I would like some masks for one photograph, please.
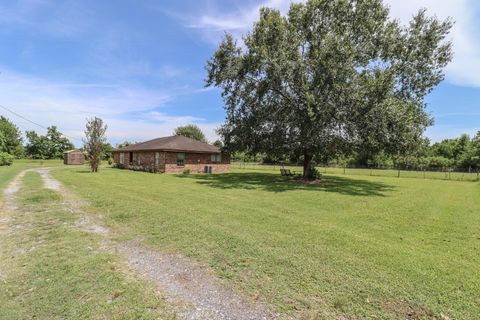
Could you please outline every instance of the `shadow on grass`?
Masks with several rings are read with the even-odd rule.
[[[305,190],[331,192],[354,196],[385,196],[385,192],[394,190],[393,186],[380,182],[376,182],[365,180],[347,178],[335,176],[325,176],[318,182],[309,184],[287,177],[283,177],[277,174],[246,172],[244,173],[231,173],[206,175],[202,174],[188,175],[179,175],[178,178],[196,180],[197,183],[213,188],[226,189],[240,189],[253,190],[257,189],[272,192],[283,192],[295,190]]]

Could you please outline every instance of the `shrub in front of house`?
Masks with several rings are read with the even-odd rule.
[[[10,166],[13,162],[14,157],[13,156],[9,154],[4,152],[0,152],[0,166]]]
[[[183,170],[183,174],[185,175],[189,175],[190,173],[190,169],[187,168]]]

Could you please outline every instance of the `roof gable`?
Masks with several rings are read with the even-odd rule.
[[[164,137],[154,139],[147,141],[123,147],[114,151],[146,151],[150,150],[186,152],[209,153],[220,153],[220,149],[212,145],[179,135],[174,136]]]

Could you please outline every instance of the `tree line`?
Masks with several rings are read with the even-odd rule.
[[[376,153],[370,153],[366,151],[353,153],[325,161],[319,161],[315,164],[330,166],[347,167],[388,169],[392,168],[412,170],[425,170],[438,171],[453,170],[470,172],[471,171],[480,171],[480,131],[478,131],[475,136],[471,137],[465,134],[453,139],[445,139],[439,142],[431,143],[426,137],[410,154],[400,155],[387,154],[384,150]],[[287,154],[277,157],[272,157],[265,153],[253,155],[243,152],[236,152],[232,157],[234,161],[251,162],[260,162],[266,164],[298,164],[303,162],[302,156],[298,154]]]
[[[12,164],[13,160],[22,158],[47,160],[54,159],[62,159],[64,152],[75,148],[73,143],[53,125],[48,127],[44,136],[34,131],[25,131],[25,141],[20,130],[10,119],[0,115],[0,165],[8,165]],[[85,151],[89,160],[94,160],[98,168],[98,160],[96,155],[92,156],[90,155],[99,153],[99,160],[108,160],[111,156],[111,151],[113,148],[106,140],[104,136],[106,128],[100,118],[87,120],[87,127],[85,131],[86,139],[84,139],[84,145],[81,149]],[[95,136],[99,135],[99,138],[92,139],[91,135]],[[101,130],[97,133],[95,130]],[[97,142],[100,141],[101,145]]]
[[[75,148],[74,144],[53,125],[48,127],[45,135],[41,135],[34,131],[25,131],[25,142],[19,128],[10,120],[4,116],[0,116],[0,165],[10,165],[15,158],[19,159],[23,158],[47,160],[52,159],[62,159],[64,152]],[[81,149],[87,154],[98,154],[99,156],[90,157],[96,170],[100,161],[107,161],[111,164],[113,160],[112,158],[112,149],[126,146],[133,143],[128,141],[118,144],[115,147],[106,141],[105,135],[106,127],[100,118],[87,120],[85,134],[84,145]],[[208,143],[206,136],[198,126],[193,125],[175,127],[173,135],[182,135],[203,142]],[[221,141],[217,140],[212,144],[218,147],[224,146]],[[92,139],[92,136],[97,138]]]
[[[19,158],[42,159],[62,159],[64,151],[65,151],[75,148],[72,142],[60,132],[56,126],[49,126],[45,135],[41,135],[34,131],[26,131],[25,134],[26,142],[23,138],[20,130],[14,123],[4,116],[0,116],[0,153],[6,158]]]

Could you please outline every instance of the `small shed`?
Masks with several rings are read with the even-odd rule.
[[[83,165],[85,161],[85,157],[83,152],[80,150],[74,149],[76,150],[71,150],[64,152],[64,164],[67,165]]]

